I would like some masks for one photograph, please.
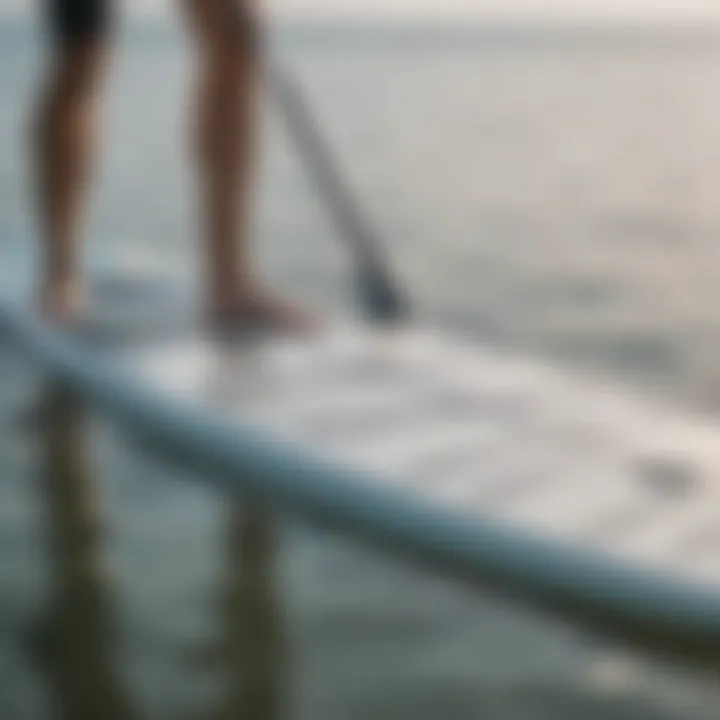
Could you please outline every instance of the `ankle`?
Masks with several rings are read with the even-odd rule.
[[[240,281],[217,283],[208,291],[207,295],[208,299],[206,305],[213,311],[233,310],[239,307],[253,304],[262,293],[260,289],[256,284],[245,279]]]
[[[42,287],[40,295],[40,309],[43,315],[54,320],[63,320],[74,316],[81,310],[83,299],[82,290],[79,283],[73,278],[47,278]]]

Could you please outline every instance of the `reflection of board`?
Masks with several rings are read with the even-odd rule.
[[[714,643],[720,643],[720,425],[657,411],[604,388],[592,389],[541,366],[501,356],[413,326],[382,330],[339,324],[307,339],[258,337],[221,343],[189,329],[125,337],[108,347],[59,335],[18,306],[0,305],[0,325],[91,400],[120,420],[123,427],[203,466],[224,486],[249,491],[274,504],[305,512],[380,540],[402,545],[464,571],[499,578],[567,603]],[[163,318],[161,298],[154,308],[156,318]]]

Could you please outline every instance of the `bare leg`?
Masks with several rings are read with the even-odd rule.
[[[256,152],[258,145],[258,112],[261,70],[260,35],[252,0],[183,0],[200,56],[196,138],[195,142],[199,166],[205,252],[205,272],[208,311],[213,321],[221,325],[266,324],[296,327],[305,323],[305,315],[262,290],[253,271],[249,237],[253,199]]]
[[[41,304],[43,312],[53,319],[68,320],[79,310],[81,299],[79,271],[79,246],[82,220],[95,144],[97,117],[97,88],[105,67],[106,48],[104,39],[92,38],[58,43],[54,56],[48,84],[39,111],[36,140],[38,196],[44,235],[44,263],[42,275]]]

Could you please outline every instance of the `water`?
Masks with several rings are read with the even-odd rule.
[[[3,351],[0,381],[0,718],[190,717],[431,719],[714,718],[720,706],[715,684],[688,666],[659,662],[570,626],[440,579],[335,536],[217,496],[186,469],[151,460],[99,421],[43,385],[32,365]],[[575,41],[541,38],[391,36],[324,29],[321,34],[277,36],[278,50],[300,75],[371,216],[388,239],[393,262],[424,315],[458,332],[625,383],[632,392],[663,395],[670,402],[714,413],[719,399],[716,327],[720,166],[720,109],[714,80],[720,67],[720,42]],[[194,258],[192,187],[181,146],[189,65],[175,29],[134,30],[124,38],[110,88],[106,155],[89,226],[94,256],[172,262],[172,272],[190,272]],[[322,307],[350,306],[347,259],[302,176],[297,159],[271,124],[267,138],[257,242],[265,272],[279,285]],[[38,42],[27,26],[0,30],[0,244],[31,238],[20,126],[37,76]]]

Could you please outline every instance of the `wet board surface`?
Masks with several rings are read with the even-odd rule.
[[[396,487],[445,508],[497,519],[519,528],[720,588],[720,426],[656,409],[608,388],[586,385],[540,365],[502,356],[419,327],[383,330],[338,324],[306,339],[270,337],[221,342],[187,332],[175,338],[124,347],[123,360],[138,376],[182,403],[210,408],[229,420],[261,429],[268,437],[301,445],[316,456],[367,471],[369,482]]]

